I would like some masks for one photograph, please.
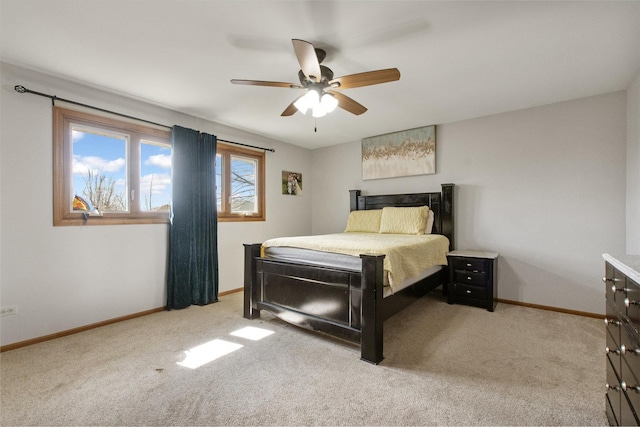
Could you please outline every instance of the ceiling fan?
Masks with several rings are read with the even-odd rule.
[[[397,68],[392,68],[353,74],[335,78],[332,70],[321,64],[327,54],[323,49],[315,48],[311,43],[298,39],[292,39],[293,47],[301,68],[298,73],[300,84],[268,81],[232,79],[231,83],[236,84],[277,87],[300,89],[307,89],[306,93],[296,99],[282,112],[281,116],[290,116],[299,111],[305,114],[309,109],[314,117],[321,117],[332,111],[337,106],[356,115],[363,114],[368,109],[351,98],[343,94],[338,90],[374,85],[399,80],[401,74]]]

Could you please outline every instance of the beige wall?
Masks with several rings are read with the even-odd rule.
[[[625,91],[437,126],[437,174],[403,178],[361,181],[360,141],[313,151],[314,189],[312,227],[314,233],[336,232],[343,230],[348,212],[348,190],[356,187],[373,194],[438,191],[441,183],[456,183],[456,248],[499,251],[499,298],[596,313],[605,313],[601,280],[604,262],[601,253],[625,253],[626,97]]]

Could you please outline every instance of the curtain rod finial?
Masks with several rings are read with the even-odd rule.
[[[20,93],[24,93],[28,90],[23,86],[21,85],[17,85],[15,86],[14,87],[15,91],[19,92]]]

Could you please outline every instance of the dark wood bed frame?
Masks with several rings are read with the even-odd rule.
[[[309,329],[323,332],[359,343],[361,348],[361,360],[376,364],[383,360],[383,321],[395,314],[432,290],[442,285],[445,293],[448,279],[448,268],[443,269],[413,285],[384,298],[383,256],[361,255],[362,270],[358,271],[260,257],[261,244],[244,244],[245,255],[244,288],[244,317],[248,319],[259,318],[261,310],[265,310],[292,324]],[[444,234],[451,241],[449,250],[453,250],[454,234],[454,184],[442,184],[442,192],[362,196],[360,190],[350,190],[350,210],[380,209],[386,206],[429,206],[434,213],[434,225],[432,233]]]

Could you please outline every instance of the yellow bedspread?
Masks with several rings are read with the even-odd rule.
[[[418,276],[422,271],[437,265],[448,265],[446,256],[449,246],[449,241],[445,236],[436,234],[422,235],[394,234],[364,233],[339,233],[322,235],[274,238],[264,242],[261,247],[293,247],[358,256],[362,254],[379,255],[385,255],[384,268],[388,273],[390,288],[394,291],[394,284],[400,284],[403,280]]]

